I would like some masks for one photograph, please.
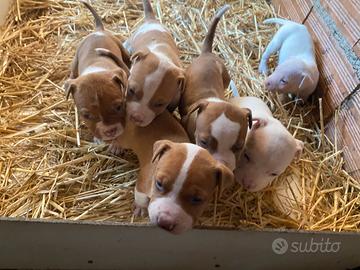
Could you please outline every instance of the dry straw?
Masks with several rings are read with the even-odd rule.
[[[14,4],[1,34],[0,45],[0,146],[0,216],[54,219],[141,222],[147,222],[132,217],[133,189],[137,171],[136,158],[130,153],[118,158],[107,153],[106,146],[94,144],[85,128],[76,118],[73,100],[65,101],[62,85],[69,73],[69,67],[76,46],[82,38],[93,30],[93,20],[88,11],[76,1],[64,0],[17,0]],[[343,161],[340,149],[333,145],[324,134],[323,123],[316,125],[312,112],[315,107],[319,107],[319,102],[300,107],[293,103],[281,106],[277,99],[263,92],[262,83],[264,78],[258,75],[257,68],[262,51],[274,33],[274,27],[260,24],[264,19],[275,15],[273,8],[265,1],[235,0],[230,2],[232,9],[226,14],[218,26],[214,49],[225,61],[241,95],[253,95],[262,97],[270,106],[273,112],[296,138],[306,141],[303,157],[294,163],[265,191],[252,194],[244,191],[238,184],[214,200],[199,222],[203,225],[262,228],[266,227],[344,231],[358,231],[360,219],[359,204],[360,185],[342,169]],[[226,1],[174,0],[154,1],[154,7],[161,20],[172,32],[181,51],[183,61],[186,66],[198,53],[211,16]],[[92,4],[101,15],[108,29],[126,38],[136,26],[142,22],[142,7],[139,1],[98,1]]]

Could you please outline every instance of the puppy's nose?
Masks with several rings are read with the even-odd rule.
[[[109,137],[113,137],[116,133],[117,129],[118,128],[114,127],[110,129],[109,129],[104,132],[105,135]]]
[[[247,190],[252,190],[250,189],[254,188],[254,184],[252,180],[250,179],[245,178],[240,182],[242,182],[242,186]]]
[[[141,114],[137,113],[134,113],[130,115],[130,120],[131,120],[136,123],[140,123],[143,122],[144,118]]]
[[[271,88],[271,82],[267,80],[266,82],[265,80],[265,88],[268,90],[272,89]]]
[[[174,229],[176,225],[174,221],[169,217],[171,216],[165,215],[160,215],[158,218],[157,222],[158,226],[165,230],[170,232]]]

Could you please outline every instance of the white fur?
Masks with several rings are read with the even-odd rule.
[[[97,31],[97,32],[92,33],[93,35],[100,36],[105,36],[106,34],[105,33],[101,31]]]
[[[135,189],[135,204],[136,202],[137,206],[140,206],[146,208],[148,205],[149,201],[149,197],[144,193],[140,192]]]
[[[154,224],[157,224],[159,218],[165,215],[176,225],[173,233],[180,233],[191,228],[192,226],[193,220],[191,216],[185,212],[181,205],[177,202],[177,198],[187,178],[189,169],[194,159],[198,153],[202,149],[198,146],[193,144],[186,143],[186,158],[175,181],[173,185],[173,189],[167,195],[163,197],[157,198],[151,202],[148,209],[151,222]]]
[[[155,113],[150,109],[149,104],[150,101],[155,94],[162,81],[166,71],[171,65],[176,67],[170,58],[160,50],[160,46],[167,46],[167,44],[158,44],[154,43],[149,45],[148,47],[153,53],[157,55],[160,61],[158,66],[156,70],[148,75],[145,79],[143,88],[144,90],[144,94],[142,98],[138,103],[138,101],[128,102],[128,109],[129,115],[134,113],[139,114],[143,121],[142,126],[147,126],[156,117]],[[132,68],[129,72],[131,73]]]
[[[93,66],[89,66],[80,74],[82,75],[86,75],[91,73],[95,73],[99,72],[106,71],[106,69],[102,67]]]
[[[231,170],[235,170],[235,156],[231,149],[235,143],[238,137],[239,133],[241,127],[239,123],[231,121],[223,112],[216,120],[211,123],[211,133],[214,138],[217,139],[218,144],[217,147],[217,151],[213,155],[214,158],[219,161],[225,163]]]
[[[168,32],[166,28],[162,25],[158,23],[145,23],[141,25],[135,33],[133,37],[133,39],[136,39],[136,37],[142,34],[147,32],[152,31]]]
[[[267,73],[268,69],[267,64],[270,56],[278,51],[279,51],[279,64],[280,64],[291,58],[295,57],[300,59],[305,62],[309,65],[316,65],[315,55],[314,50],[313,42],[310,34],[305,26],[300,24],[289,21],[287,21],[278,31],[268,45],[264,52],[260,63],[259,68],[260,73]],[[273,20],[268,22],[278,22]]]
[[[215,97],[212,97],[205,99],[210,102],[215,102],[219,103],[224,102],[223,100]]]

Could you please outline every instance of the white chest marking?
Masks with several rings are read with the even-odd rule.
[[[100,36],[105,36],[107,35],[103,32],[97,31],[98,32],[94,32],[93,35]]]
[[[83,72],[81,74],[81,75],[85,75],[87,74],[99,72],[106,71],[106,69],[102,67],[92,66],[87,67],[84,71],[83,69]]]

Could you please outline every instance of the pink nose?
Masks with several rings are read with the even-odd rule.
[[[109,129],[104,132],[105,135],[109,137],[113,137],[116,133],[117,129],[116,127]]]
[[[130,115],[130,119],[135,122],[138,123],[139,123],[143,122],[144,118],[141,114],[137,113],[134,113]]]
[[[174,229],[176,225],[174,221],[169,215],[165,214],[161,214],[158,218],[157,221],[157,225],[163,229],[170,232]]]
[[[247,190],[251,190],[255,186],[252,180],[250,179],[245,178],[240,182],[242,182],[242,186]]]

